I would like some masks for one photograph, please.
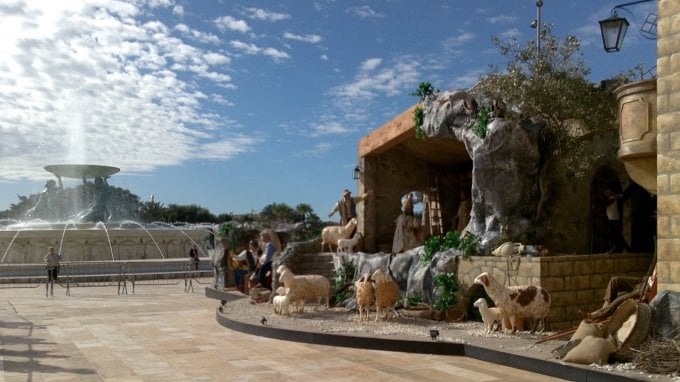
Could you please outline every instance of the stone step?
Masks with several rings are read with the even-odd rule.
[[[334,257],[333,253],[313,253],[309,254],[304,254],[300,256],[304,259],[305,263],[311,263],[324,262],[322,263],[328,262],[332,263]]]
[[[301,255],[303,260],[299,266],[298,274],[316,274],[321,275],[329,279],[333,283],[335,282],[336,274],[333,261],[334,255],[331,251],[324,253],[310,253]]]

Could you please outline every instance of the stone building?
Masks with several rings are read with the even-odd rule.
[[[657,105],[658,109],[657,122],[657,183],[658,197],[657,206],[658,214],[657,219],[658,223],[657,228],[658,273],[659,289],[671,290],[680,292],[680,96],[680,2],[673,0],[658,0],[657,77]]]
[[[359,230],[365,234],[363,250],[389,252],[394,228],[394,220],[400,212],[399,200],[406,193],[416,191],[428,196],[427,201],[441,211],[442,220],[437,221],[438,216],[426,216],[425,234],[444,233],[451,229],[458,202],[456,196],[458,190],[471,188],[473,163],[463,142],[449,138],[431,137],[424,142],[414,138],[413,106],[359,141],[359,168],[361,172],[358,182],[358,193],[368,190],[377,191],[367,204],[360,208]],[[657,264],[660,290],[680,291],[680,123],[680,53],[680,3],[673,0],[658,0],[657,91],[656,102],[658,106],[656,139],[657,151],[656,185],[657,233]],[[605,274],[590,271],[606,269],[613,274],[624,272],[644,274],[650,258],[634,255],[625,257],[634,264],[624,270],[618,268],[619,262],[610,256],[569,256],[559,260],[540,259],[539,264],[530,266],[525,281],[537,285],[541,284],[558,293],[563,292],[562,305],[566,311],[555,314],[557,319],[569,324],[562,316],[574,317],[573,305],[597,307],[608,278]],[[563,253],[598,253],[581,249],[588,248],[589,232],[577,240],[576,249]],[[626,177],[621,165],[604,162],[601,169]],[[634,207],[626,211],[626,219],[636,221]],[[627,228],[626,236],[633,240],[631,229]],[[604,267],[596,265],[603,261],[612,266]],[[431,195],[431,191],[436,188],[440,197]]]

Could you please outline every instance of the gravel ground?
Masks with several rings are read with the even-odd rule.
[[[225,316],[240,322],[255,322],[259,325],[262,318],[266,318],[268,326],[304,331],[334,333],[342,333],[359,336],[402,338],[418,340],[430,340],[429,329],[436,329],[440,332],[439,341],[468,344],[515,354],[558,362],[550,352],[566,342],[565,340],[549,341],[539,344],[535,342],[556,332],[549,332],[532,334],[527,331],[517,332],[514,336],[508,331],[485,333],[483,324],[479,322],[452,323],[411,317],[398,316],[385,320],[375,321],[375,311],[371,312],[370,319],[359,320],[357,313],[344,308],[316,309],[311,305],[306,305],[304,313],[296,313],[285,316],[275,314],[271,303],[252,303],[250,297],[235,291],[229,291],[229,301],[223,309]],[[633,363],[621,363],[601,366],[594,365],[582,367],[598,368],[643,380],[680,382],[680,378],[666,375],[652,375],[636,369]]]

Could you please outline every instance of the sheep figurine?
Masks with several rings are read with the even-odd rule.
[[[327,310],[329,306],[330,290],[330,282],[326,277],[319,275],[295,275],[288,269],[284,269],[279,276],[279,282],[283,284],[286,288],[290,288],[294,291],[295,297],[291,299],[291,303],[297,307],[298,312],[304,312],[304,305],[306,300],[317,299],[317,306],[321,305],[321,301],[325,299],[326,303],[325,307]]]
[[[251,300],[257,303],[265,302],[268,301],[272,293],[272,291],[266,288],[251,288],[250,290],[250,294]]]
[[[483,321],[485,325],[485,333],[488,334],[492,332],[495,324],[498,321],[499,329],[502,324],[502,311],[497,307],[488,307],[487,302],[484,298],[480,298],[475,301],[473,305],[479,309]]]
[[[398,284],[393,278],[387,275],[384,269],[380,268],[375,271],[371,277],[375,283],[375,294],[376,316],[376,322],[380,316],[381,309],[384,310],[385,315],[385,319],[389,318],[390,312],[395,313],[394,306],[399,299],[401,292]]]
[[[369,313],[370,309],[373,304],[374,300],[374,295],[373,284],[369,279],[369,275],[367,272],[363,277],[355,282],[355,295],[358,313],[359,313],[359,320],[361,321],[363,317],[363,312],[365,309],[366,315],[366,319],[369,320]]]
[[[516,331],[516,317],[533,318],[535,321],[531,333],[535,333],[538,326],[541,324],[541,331],[545,330],[545,319],[549,314],[551,299],[549,292],[540,286],[521,286],[505,287],[485,271],[474,279],[474,283],[483,286],[486,292],[494,302],[511,321],[513,335]]]
[[[524,253],[526,247],[521,243],[505,242],[499,246],[491,252],[495,256],[504,257],[508,257],[516,255],[520,255]]]
[[[354,247],[358,244],[359,240],[362,238],[362,234],[357,231],[352,238],[344,239],[339,239],[337,242],[337,251],[340,252],[349,253],[353,252]]]
[[[274,296],[273,300],[274,312],[276,314],[284,315],[288,316],[289,314],[291,299],[294,294],[290,288],[285,288],[284,295],[278,295]]]
[[[338,240],[343,239],[347,239],[351,234],[357,226],[358,222],[356,218],[352,218],[345,226],[330,226],[324,227],[321,234],[322,241],[321,248],[322,253],[325,246],[328,246],[330,252],[332,250],[331,245],[337,245]]]

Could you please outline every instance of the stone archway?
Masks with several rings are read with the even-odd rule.
[[[615,193],[623,193],[623,189],[618,175],[615,170],[608,166],[603,166],[596,170],[591,180],[589,197],[590,201],[590,230],[591,235],[590,242],[590,253],[603,253],[612,247],[609,241],[608,221],[605,209],[606,204],[604,194],[604,188],[609,188]]]

